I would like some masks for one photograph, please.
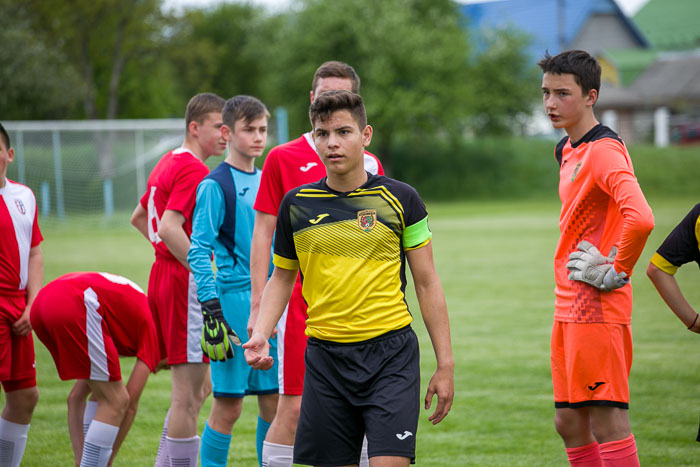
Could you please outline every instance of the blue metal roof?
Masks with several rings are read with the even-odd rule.
[[[619,16],[622,25],[627,28],[641,46],[648,47],[648,42],[631,21],[613,0],[497,0],[488,2],[464,4],[460,6],[460,10],[467,20],[468,27],[477,41],[477,47],[482,48],[486,43],[486,38],[491,30],[516,29],[530,36],[531,42],[526,51],[535,59],[541,58],[547,50],[553,55],[562,51],[559,34],[563,36],[563,43],[568,44],[572,42],[588,19],[594,14],[613,14]]]

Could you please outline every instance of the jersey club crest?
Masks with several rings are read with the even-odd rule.
[[[362,210],[357,213],[357,219],[359,228],[364,231],[367,232],[371,231],[376,225],[376,210],[372,209]]]
[[[26,209],[22,201],[20,200],[15,200],[15,203],[18,210],[22,215],[26,214]]]

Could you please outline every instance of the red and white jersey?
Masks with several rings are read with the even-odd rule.
[[[128,279],[114,274],[93,272],[77,272],[66,274],[55,279],[41,289],[33,305],[32,314],[39,316],[49,313],[63,313],[63,319],[76,322],[85,320],[85,332],[90,340],[90,333],[102,334],[102,327],[106,326],[108,333],[120,356],[135,356],[142,360],[153,372],[159,360],[159,349],[155,327],[146,296],[140,287]],[[62,303],[63,307],[56,307],[55,303]]]
[[[158,235],[158,230],[162,216],[166,210],[173,210],[182,214],[185,218],[183,228],[189,238],[192,228],[192,217],[196,199],[196,189],[201,180],[209,173],[208,167],[191,152],[187,149],[181,147],[165,154],[155,166],[148,179],[146,192],[139,201],[148,214],[148,228],[149,238],[154,246],[157,256],[175,260],[173,256]]]
[[[6,179],[5,187],[0,189],[0,217],[0,293],[9,293],[14,294],[25,289],[28,278],[28,265],[30,249],[40,244],[43,239],[37,221],[37,207],[35,197],[31,189],[21,184]]]
[[[256,200],[253,209],[269,214],[277,216],[280,203],[285,194],[290,190],[303,184],[315,182],[326,176],[326,169],[318,155],[311,133],[306,133],[296,139],[273,148],[268,155],[263,165],[262,176]],[[384,175],[384,171],[379,159],[368,151],[364,154],[365,169],[372,174]]]

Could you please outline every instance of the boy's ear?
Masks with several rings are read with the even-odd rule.
[[[194,137],[196,138],[198,135],[198,129],[199,125],[198,122],[197,122],[193,120],[189,123],[188,128],[188,133]]]
[[[370,125],[366,125],[364,129],[362,130],[363,144],[364,147],[368,147],[370,144],[372,137],[373,133],[373,129]]]
[[[13,161],[14,157],[14,148],[10,147],[7,151],[8,155],[8,161],[11,162]]]
[[[221,134],[224,140],[228,142],[231,141],[233,132],[232,131],[229,126],[225,125],[222,125],[220,129],[221,130]]]
[[[588,91],[587,98],[587,103],[591,106],[593,106],[597,101],[598,95],[598,91],[594,89],[592,89]]]

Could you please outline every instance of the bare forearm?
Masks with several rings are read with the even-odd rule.
[[[276,217],[265,213],[257,212],[256,218],[251,246],[251,302],[252,308],[258,309],[268,277],[270,265],[271,247],[275,227]]]
[[[139,202],[136,207],[132,215],[130,222],[146,239],[150,241],[148,230],[148,216],[147,212]]]
[[[647,269],[647,274],[662,298],[675,315],[688,327],[694,324],[696,329],[700,328],[700,324],[695,320],[697,313],[685,298],[674,276],[666,273],[650,263]]]
[[[181,213],[174,211],[166,210],[161,220],[158,232],[160,239],[164,242],[168,249],[179,262],[189,270],[190,268],[187,258],[190,246],[190,240],[183,228],[185,218]]]
[[[286,270],[276,267],[274,273],[266,285],[261,302],[260,311],[257,321],[254,328],[254,333],[261,333],[267,340],[271,335],[277,323],[281,317],[288,302],[291,296],[294,285],[296,279],[297,271]]]
[[[416,292],[424,323],[431,339],[437,362],[438,368],[454,369],[454,359],[451,346],[451,339],[448,313],[443,291],[440,281],[437,278],[430,283],[423,285],[416,285]]]
[[[31,249],[28,264],[28,276],[26,288],[27,295],[26,306],[27,310],[30,310],[32,304],[43,284],[43,256],[41,247],[37,245]]]
[[[150,374],[150,370],[146,364],[139,359],[137,359],[126,387],[130,400],[129,406],[123,420],[120,425],[118,434],[113,445],[113,451],[110,460],[110,466],[113,461],[119,449],[127,435],[132,425],[137,413],[138,403],[148,378]]]

